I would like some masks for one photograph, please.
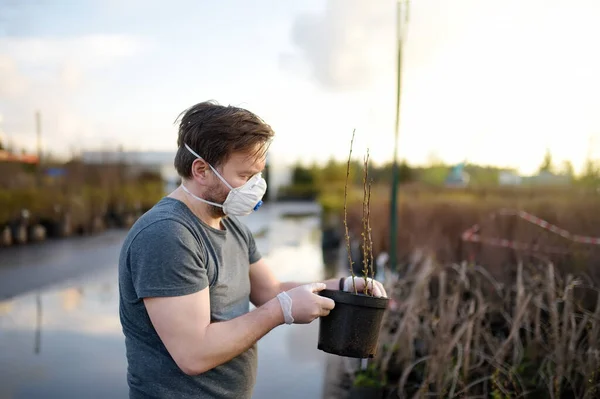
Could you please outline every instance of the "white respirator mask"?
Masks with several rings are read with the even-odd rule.
[[[193,194],[182,184],[181,186],[184,191],[197,200],[214,206],[223,208],[223,212],[227,215],[236,216],[246,216],[259,209],[263,203],[262,200],[267,188],[267,184],[261,173],[252,176],[246,183],[239,187],[233,188],[217,171],[212,165],[208,164],[211,169],[216,175],[230,190],[223,204],[219,204],[200,198]],[[184,144],[187,150],[199,159],[204,159],[195,152],[186,144]]]

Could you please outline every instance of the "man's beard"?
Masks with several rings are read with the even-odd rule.
[[[227,198],[228,192],[222,187],[222,183],[217,182],[217,184],[210,189],[207,194],[205,199],[211,202],[219,204],[223,204]],[[208,205],[208,211],[211,217],[216,218],[221,218],[226,216],[222,207],[218,207],[213,205]]]

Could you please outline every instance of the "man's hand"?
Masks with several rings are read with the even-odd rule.
[[[382,284],[379,282],[370,278],[366,278],[366,284],[365,283],[365,277],[354,277],[354,287],[352,282],[353,278],[351,276],[346,278],[344,282],[343,291],[353,292],[355,285],[357,293],[364,293],[365,285],[367,285],[367,290],[371,293],[376,297],[386,297],[387,299],[387,294]]]
[[[307,324],[319,317],[327,316],[334,307],[335,303],[332,299],[321,296],[315,293],[327,288],[324,283],[313,283],[299,286],[286,292],[292,300],[292,315],[295,324]]]

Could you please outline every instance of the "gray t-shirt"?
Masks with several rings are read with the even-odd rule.
[[[249,312],[250,279],[248,266],[261,258],[250,230],[236,218],[228,217],[223,219],[224,230],[214,229],[198,219],[182,201],[166,197],[140,218],[131,229],[124,242],[119,259],[120,318],[125,339],[128,368],[127,378],[130,389],[130,398],[179,398],[251,398],[256,377],[257,363],[256,345],[230,361],[198,376],[189,376],[182,372],[171,357],[155,330],[144,305],[143,298],[187,295],[209,287],[211,307],[211,322],[218,322],[232,319]]]

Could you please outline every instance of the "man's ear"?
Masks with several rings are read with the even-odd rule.
[[[201,182],[206,180],[208,173],[209,166],[208,165],[203,159],[196,159],[193,163],[191,169],[191,173],[193,178],[196,180]]]

